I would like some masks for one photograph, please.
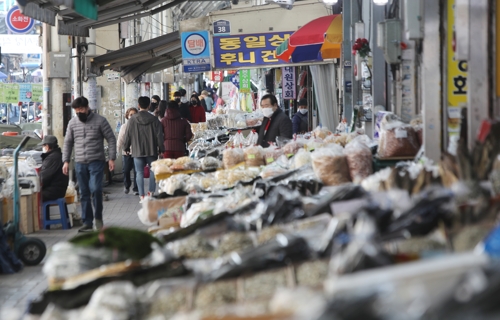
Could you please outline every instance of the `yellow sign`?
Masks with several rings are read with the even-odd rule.
[[[448,21],[447,28],[447,67],[448,71],[447,80],[448,119],[448,131],[449,135],[455,135],[459,133],[460,129],[461,114],[460,109],[467,105],[467,62],[456,60],[454,47],[455,39],[455,0],[448,0],[447,17]]]

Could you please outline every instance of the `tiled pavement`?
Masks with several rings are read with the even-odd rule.
[[[7,275],[0,274],[0,320],[3,313],[14,308],[21,311],[25,309],[28,301],[40,295],[47,287],[47,280],[42,272],[43,262],[40,265],[32,267],[25,267],[23,271],[15,274]],[[123,184],[115,183],[107,187],[103,190],[109,193],[109,200],[104,202],[103,222],[105,226],[113,226],[128,227],[144,230],[148,229],[139,220],[136,212],[140,209],[139,198],[131,193],[127,195],[123,193]],[[68,230],[57,229],[53,230],[42,230],[27,236],[35,236],[44,241],[48,249],[58,242],[70,239],[77,234],[78,226]],[[79,212],[81,212],[79,204],[77,206]],[[145,184],[147,187],[147,180]]]

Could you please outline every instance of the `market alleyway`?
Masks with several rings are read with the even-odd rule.
[[[5,275],[0,275],[0,320],[2,317],[2,313],[14,307],[15,309],[24,310],[27,305],[27,302],[39,296],[47,287],[47,280],[42,272],[43,262],[40,265],[32,267],[25,267],[23,271],[17,274]],[[104,202],[104,209],[103,218],[105,226],[111,226],[128,227],[145,230],[148,228],[139,221],[136,212],[140,209],[139,198],[131,193],[127,195],[123,193],[123,185],[115,182],[103,190],[109,194],[109,200]],[[27,236],[35,236],[43,240],[49,251],[52,246],[58,242],[67,240],[76,235],[79,227],[75,227],[69,230],[56,229],[52,230],[42,230]],[[81,212],[79,204],[77,206],[79,212]]]

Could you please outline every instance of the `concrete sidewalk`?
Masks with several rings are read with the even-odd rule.
[[[0,312],[12,308],[23,310],[27,307],[27,302],[39,296],[47,287],[47,280],[42,272],[43,262],[40,265],[32,267],[25,267],[23,271],[16,274],[6,275],[0,274]],[[139,203],[139,197],[135,196],[131,193],[127,195],[123,193],[123,185],[119,183],[114,183],[103,190],[109,194],[109,200],[104,202],[103,222],[105,226],[115,226],[133,228],[143,230],[148,230],[138,219],[137,212],[141,207]],[[79,227],[74,227],[73,229],[67,230],[58,229],[52,230],[43,230],[27,235],[37,237],[44,241],[48,249],[49,254],[50,248],[56,243],[70,239],[76,235]],[[80,214],[82,212],[78,203],[77,209]],[[147,179],[144,184],[147,185]]]

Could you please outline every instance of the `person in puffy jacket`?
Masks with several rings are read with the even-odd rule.
[[[132,157],[130,152],[123,151],[123,145],[129,119],[139,111],[135,108],[131,107],[126,110],[125,116],[126,122],[121,126],[118,137],[117,142],[117,150],[122,149],[122,154],[123,170],[122,170],[124,182],[124,193],[127,194],[130,192],[130,188],[132,184],[131,175],[132,170],[134,170],[133,191],[135,195],[139,195],[137,183],[137,174],[134,168],[134,161]]]
[[[308,115],[308,111],[307,100],[305,99],[300,99],[297,112],[294,116],[292,120],[293,128],[293,133],[295,134],[310,132],[308,124],[309,122]]]
[[[137,183],[141,201],[143,200],[145,195],[144,184],[144,169],[148,164],[151,168],[151,162],[158,160],[158,155],[164,152],[163,137],[163,130],[161,130],[161,124],[158,118],[148,112],[150,101],[149,97],[138,97],[139,112],[131,117],[128,122],[123,147],[124,152],[130,152],[134,159],[134,163],[137,176]],[[154,175],[151,175],[149,179],[149,195],[155,194],[156,186]]]
[[[192,139],[193,135],[191,130],[191,126],[187,120],[180,116],[178,104],[174,101],[169,101],[165,116],[161,122],[163,127],[164,139],[164,145],[165,151],[163,157],[165,158],[176,159],[186,155],[187,153],[186,143]]]
[[[65,197],[67,188],[68,187],[69,177],[63,173],[62,167],[63,167],[61,148],[58,145],[58,141],[56,137],[51,135],[45,135],[41,143],[43,147],[41,175],[42,191],[42,197],[43,201],[47,201],[59,199]]]
[[[189,109],[191,116],[191,123],[195,123],[206,122],[206,115],[205,110],[202,106],[200,100],[197,95],[192,95],[191,98],[191,104],[189,108]]]

